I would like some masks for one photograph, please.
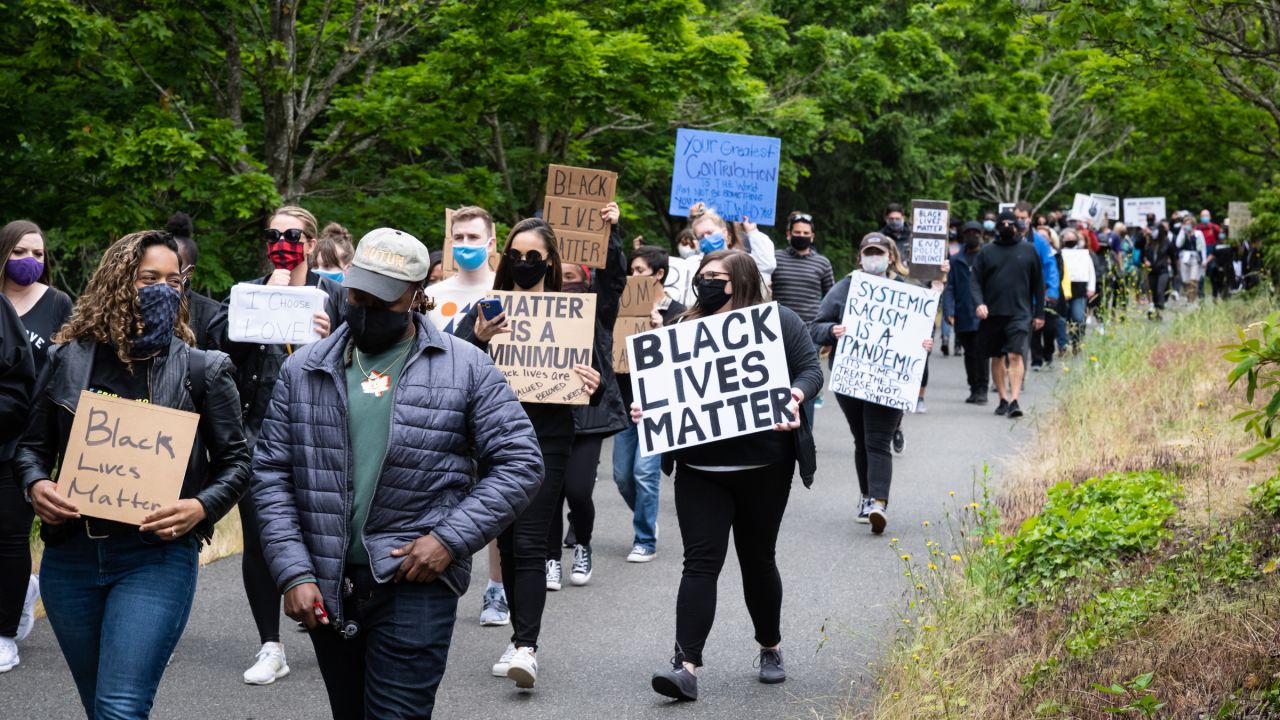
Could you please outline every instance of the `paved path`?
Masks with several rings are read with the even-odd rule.
[[[1050,373],[1030,375],[1024,404],[1029,416],[1018,422],[992,416],[993,406],[965,406],[962,360],[933,355],[928,414],[906,417],[906,453],[896,457],[893,499],[887,536],[878,538],[853,520],[857,489],[852,462],[852,442],[838,407],[831,401],[816,414],[820,473],[811,491],[796,481],[781,532],[778,558],[784,581],[783,644],[789,679],[777,687],[757,683],[752,665],[756,653],[735,559],[728,560],[721,581],[717,622],[707,645],[700,701],[674,707],[649,689],[649,676],[672,655],[675,598],[680,570],[680,543],[669,477],[663,479],[658,559],[643,566],[624,562],[631,538],[630,517],[610,478],[607,442],[595,496],[598,510],[593,581],[585,588],[570,587],[549,596],[544,620],[538,686],[533,692],[518,692],[510,681],[490,677],[489,668],[508,642],[509,628],[480,628],[477,618],[487,562],[479,555],[470,592],[462,600],[448,668],[438,696],[437,718],[694,718],[777,718],[829,716],[837,700],[856,696],[874,686],[865,667],[892,641],[906,586],[897,554],[889,546],[889,536],[898,537],[909,552],[923,553],[926,539],[938,539],[946,505],[968,503],[972,476],[986,461],[997,465],[1028,436],[1033,419],[1049,402]],[[269,687],[248,687],[239,678],[257,650],[256,635],[241,587],[238,558],[228,558],[204,568],[189,625],[162,684],[153,716],[162,719],[307,719],[329,717],[323,686],[307,638],[290,631],[285,640],[293,674]],[[42,620],[21,649],[22,665],[0,678],[0,716],[12,718],[83,718],[70,677],[47,622]]]

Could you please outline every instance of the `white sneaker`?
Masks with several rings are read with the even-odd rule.
[[[916,406],[915,413],[920,414],[926,414],[928,411],[925,402],[924,398],[919,398]]]
[[[498,662],[493,665],[491,671],[492,675],[496,677],[507,677],[509,667],[512,659],[516,652],[515,644],[509,644],[501,656]]]
[[[887,515],[885,503],[873,499],[868,509],[868,519],[872,532],[877,535],[882,534],[887,524]]]
[[[584,586],[590,581],[592,574],[592,554],[590,546],[580,544],[575,546],[574,561],[572,565],[570,578],[571,582],[574,586]]]
[[[285,651],[283,645],[277,642],[269,642],[264,644],[257,654],[257,659],[254,665],[243,674],[243,679],[246,684],[257,685],[268,685],[288,675],[290,671],[286,661]]]
[[[638,545],[633,547],[630,553],[626,558],[626,561],[632,563],[646,563],[651,561],[656,558],[656,550],[652,550]]]
[[[17,644],[13,638],[4,637],[0,636],[0,673],[7,672],[17,666],[20,662]]]
[[[33,574],[30,578],[15,638],[19,642],[25,640],[33,629],[35,620],[35,605],[39,598],[39,581],[38,576]]]
[[[546,589],[549,591],[559,591],[562,587],[562,569],[561,562],[557,560],[549,560],[546,561]]]
[[[519,647],[511,658],[507,672],[507,677],[515,681],[518,688],[526,689],[534,687],[537,677],[537,662],[535,652],[530,647]]]
[[[868,498],[863,498],[861,499],[859,507],[859,512],[856,518],[856,522],[862,524],[870,524],[870,519],[869,518],[872,505],[872,501]]]

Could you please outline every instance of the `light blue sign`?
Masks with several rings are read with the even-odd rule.
[[[775,217],[781,142],[780,138],[713,132],[689,129],[677,129],[669,214],[687,216],[690,207],[701,200],[727,220],[740,221],[745,217],[760,225],[771,226],[775,224]]]

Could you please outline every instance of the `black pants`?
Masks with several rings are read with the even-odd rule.
[[[1056,344],[1058,317],[1056,313],[1046,311],[1042,328],[1038,330],[1033,330],[1031,338],[1031,358],[1033,364],[1040,365],[1051,363],[1054,355]]]
[[[1166,299],[1168,294],[1170,277],[1169,273],[1167,272],[1151,272],[1149,275],[1149,282],[1152,302],[1156,310],[1164,310]]]
[[[16,635],[25,599],[32,567],[29,541],[34,515],[31,505],[27,503],[18,479],[13,472],[13,465],[10,461],[0,464],[0,636],[12,638]]]
[[[893,435],[903,416],[903,411],[837,393],[837,401],[849,425],[854,441],[854,457],[860,492],[863,496],[888,502],[892,476],[892,458],[891,447]],[[968,363],[968,352],[966,348],[966,363]]]
[[[564,474],[564,482],[560,500],[550,524],[546,543],[547,559],[560,560],[562,556],[562,539],[564,531],[563,508],[566,500],[569,508],[571,521],[577,544],[590,546],[594,527],[595,511],[592,497],[604,437],[599,435],[575,436]]]
[[[252,495],[247,492],[238,503],[242,527],[243,550],[242,559],[242,579],[252,615],[262,643],[280,641],[281,596],[270,572],[262,550],[258,518]]]
[[[989,361],[981,350],[978,340],[978,331],[956,332],[957,343],[964,349],[964,361],[967,383],[972,393],[987,394],[989,382]]]
[[[676,608],[676,655],[700,667],[704,645],[713,625],[716,607],[718,578],[727,555],[731,528],[742,576],[745,602],[753,623],[756,641],[763,647],[773,647],[781,641],[780,624],[782,584],[775,560],[776,541],[794,475],[794,461],[746,471],[730,472],[704,472],[680,465],[675,485],[675,504],[684,546],[684,561]]]
[[[366,718],[429,719],[432,715],[437,688],[444,674],[455,621],[458,598],[443,582],[376,584],[367,567],[349,568],[355,592],[343,600],[343,619],[358,623],[359,632],[349,640],[325,625],[310,633],[335,720],[362,720]]]
[[[571,442],[567,439],[542,442],[545,476],[542,484],[529,505],[498,537],[498,543],[504,587],[510,611],[513,634],[511,640],[517,647],[530,647],[536,649],[546,597],[546,564],[548,531],[553,518],[558,511]]]

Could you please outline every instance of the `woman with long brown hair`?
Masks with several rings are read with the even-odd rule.
[[[18,476],[42,522],[41,536],[45,543],[41,572],[45,610],[77,687],[87,717],[147,717],[167,662],[186,624],[195,593],[200,543],[210,540],[214,525],[235,503],[247,486],[249,458],[241,428],[239,401],[226,354],[195,349],[184,298],[177,243],[166,233],[147,231],[124,236],[107,249],[67,323],[57,335],[17,459]],[[177,503],[152,512],[138,525],[91,518],[89,508],[62,497],[52,475],[66,447],[82,390],[200,414],[199,426]]]

